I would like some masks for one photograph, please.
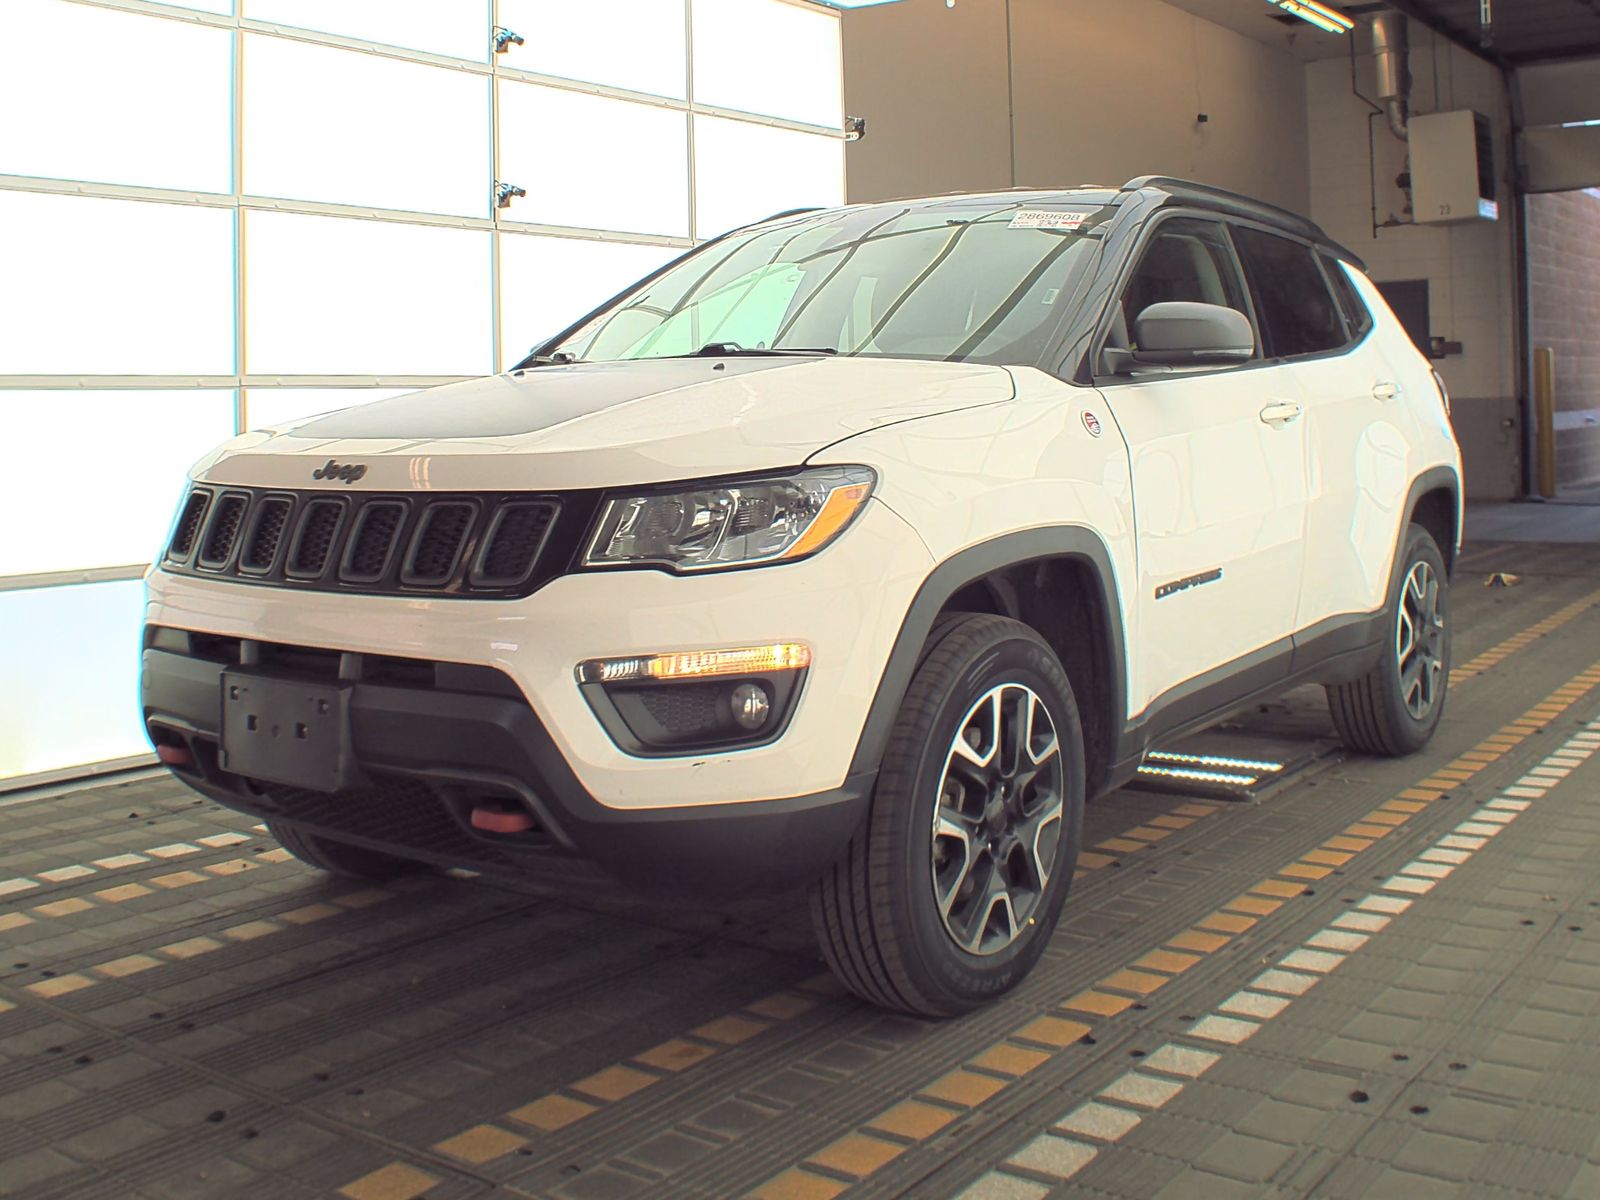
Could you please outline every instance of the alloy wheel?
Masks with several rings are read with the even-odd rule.
[[[1025,684],[1009,683],[991,689],[971,706],[951,743],[939,787],[932,831],[932,886],[935,902],[949,936],[967,953],[995,955],[1016,941],[1039,906],[1054,869],[1063,825],[1065,775],[1055,724],[1042,698]]]
[[[1445,621],[1440,608],[1441,583],[1429,562],[1419,561],[1412,566],[1403,586],[1396,633],[1396,652],[1402,699],[1410,716],[1419,720],[1427,716],[1438,702],[1445,663]]]

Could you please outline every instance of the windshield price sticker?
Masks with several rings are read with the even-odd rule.
[[[1029,210],[1025,209],[1015,212],[1008,226],[1013,228],[1077,230],[1095,214],[1091,212],[1068,212],[1044,210]]]

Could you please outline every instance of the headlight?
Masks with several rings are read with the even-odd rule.
[[[611,497],[604,506],[598,528],[583,561],[586,566],[659,565],[681,573],[800,559],[822,549],[844,530],[865,504],[877,477],[866,467],[826,467],[782,477],[738,482],[677,491]]]

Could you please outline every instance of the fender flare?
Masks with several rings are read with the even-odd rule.
[[[1412,482],[1405,503],[1403,520],[1397,533],[1395,552],[1397,558],[1405,542],[1406,530],[1413,521],[1417,507],[1423,496],[1437,490],[1445,490],[1451,495],[1454,511],[1454,545],[1439,547],[1446,557],[1452,575],[1458,558],[1464,531],[1464,517],[1462,501],[1462,485],[1459,472],[1452,466],[1436,466],[1425,471]]]
[[[1049,559],[1074,558],[1086,563],[1100,588],[1109,638],[1111,738],[1114,746],[1127,720],[1127,676],[1123,614],[1112,560],[1103,539],[1085,526],[1066,525],[1035,528],[1006,534],[962,550],[942,562],[928,575],[909,606],[877,687],[849,771],[850,776],[877,774],[892,728],[935,620],[948,601],[964,588],[997,571]]]

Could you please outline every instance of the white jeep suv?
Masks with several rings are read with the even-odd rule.
[[[1299,216],[1204,186],[1148,177],[1114,188],[961,196],[786,214],[700,246],[553,338],[509,373],[414,393],[234,439],[198,463],[148,590],[142,702],[151,741],[178,777],[205,795],[263,819],[290,851],[330,871],[380,877],[417,861],[530,874],[561,852],[591,857],[626,879],[685,891],[807,884],[822,951],[843,982],[869,1001],[930,1016],[966,1011],[1018,983],[1047,945],[1074,873],[1085,800],[1127,782],[1150,746],[1307,680],[1326,684],[1334,723],[1352,750],[1395,755],[1420,748],[1440,720],[1449,668],[1448,581],[1460,534],[1460,462],[1441,385],[1353,257]]]

